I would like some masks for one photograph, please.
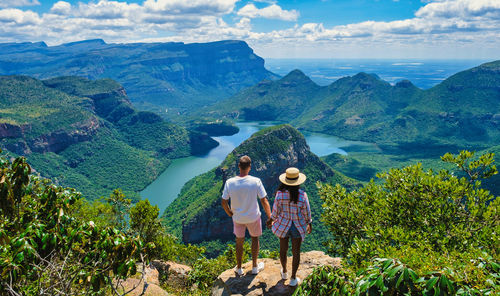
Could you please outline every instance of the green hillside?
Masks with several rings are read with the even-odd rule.
[[[386,172],[393,168],[399,169],[411,165],[421,163],[425,169],[431,169],[437,172],[442,169],[448,170],[452,171],[456,169],[453,165],[441,161],[438,155],[434,156],[427,156],[420,154],[372,153],[360,152],[352,151],[346,156],[335,153],[321,158],[329,165],[349,177],[363,182],[367,182],[375,178],[377,173]],[[500,196],[500,175],[495,175],[482,181],[484,188],[489,190],[494,196]],[[497,158],[500,154],[500,146],[496,145],[482,150],[476,151],[477,156],[488,153],[494,153]],[[458,153],[455,151],[449,151],[452,153]]]
[[[127,195],[138,198],[138,192],[155,179],[169,164],[171,159],[203,152],[218,144],[204,134],[190,131],[165,121],[152,112],[138,112],[132,106],[122,86],[113,80],[106,79],[93,81],[76,77],[61,77],[43,81],[23,76],[0,76],[0,147],[14,155],[25,155],[36,171],[42,175],[57,181],[61,185],[79,188],[87,198],[92,199],[108,195],[114,188],[122,188]]]
[[[278,81],[265,81],[242,91],[236,95],[203,111],[211,117],[224,119],[278,120],[289,123],[302,130],[326,133],[348,139],[377,143],[386,151],[419,151],[423,154],[439,155],[451,149],[483,149],[496,144],[500,138],[500,92],[498,88],[500,84],[500,61],[495,61],[455,74],[436,86],[428,90],[422,90],[405,80],[391,85],[372,74],[360,73],[354,76],[341,78],[328,86],[321,87],[315,84],[297,69]]]
[[[280,125],[261,130],[253,135],[230,153],[218,168],[194,178],[185,184],[178,198],[169,205],[162,216],[166,226],[176,235],[182,237],[184,242],[197,243],[215,241],[233,241],[232,226],[231,220],[225,213],[220,205],[221,191],[224,181],[238,173],[237,164],[239,156],[246,154],[252,158],[252,169],[250,174],[261,179],[270,199],[271,205],[274,198],[274,193],[279,183],[278,176],[291,166],[297,167],[308,176],[308,180],[304,185],[310,201],[313,217],[313,224],[314,232],[304,241],[304,250],[326,250],[322,243],[329,234],[320,220],[322,209],[322,202],[317,194],[316,181],[334,184],[338,183],[354,189],[359,183],[333,170],[310,151],[302,134],[289,125]],[[279,243],[270,230],[265,230],[261,242],[262,249],[277,249]],[[261,209],[264,217],[265,212]]]

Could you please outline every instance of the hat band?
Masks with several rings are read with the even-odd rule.
[[[296,180],[300,177],[298,176],[294,178],[292,178],[286,177],[287,180],[293,180],[291,181]]]

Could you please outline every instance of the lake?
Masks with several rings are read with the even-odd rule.
[[[191,179],[196,176],[206,172],[218,166],[230,152],[248,138],[254,133],[264,128],[277,124],[270,122],[237,122],[236,124],[240,130],[237,134],[230,136],[213,137],[220,144],[205,155],[201,156],[192,156],[173,160],[171,165],[154,181],[141,192],[140,194],[143,199],[147,198],[151,204],[159,206],[161,212],[177,197],[184,184]],[[377,151],[376,145],[363,142],[346,140],[333,136],[324,134],[304,132],[303,133],[312,152],[319,156],[325,156],[334,153],[346,155],[350,148],[354,150]]]

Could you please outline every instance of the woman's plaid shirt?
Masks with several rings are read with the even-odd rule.
[[[274,234],[281,238],[285,237],[293,222],[301,235],[302,239],[304,240],[306,233],[308,224],[312,222],[310,207],[307,195],[302,189],[299,189],[299,197],[297,203],[290,202],[289,191],[278,191],[276,194],[271,217],[274,221],[272,228]]]

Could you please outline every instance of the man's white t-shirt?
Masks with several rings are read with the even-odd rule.
[[[246,224],[254,222],[260,218],[261,214],[258,203],[258,198],[263,198],[267,196],[267,194],[261,181],[259,178],[248,175],[244,177],[236,176],[227,180],[225,184],[222,196],[223,199],[227,200],[231,197],[231,209],[233,213],[233,221],[240,224]]]

